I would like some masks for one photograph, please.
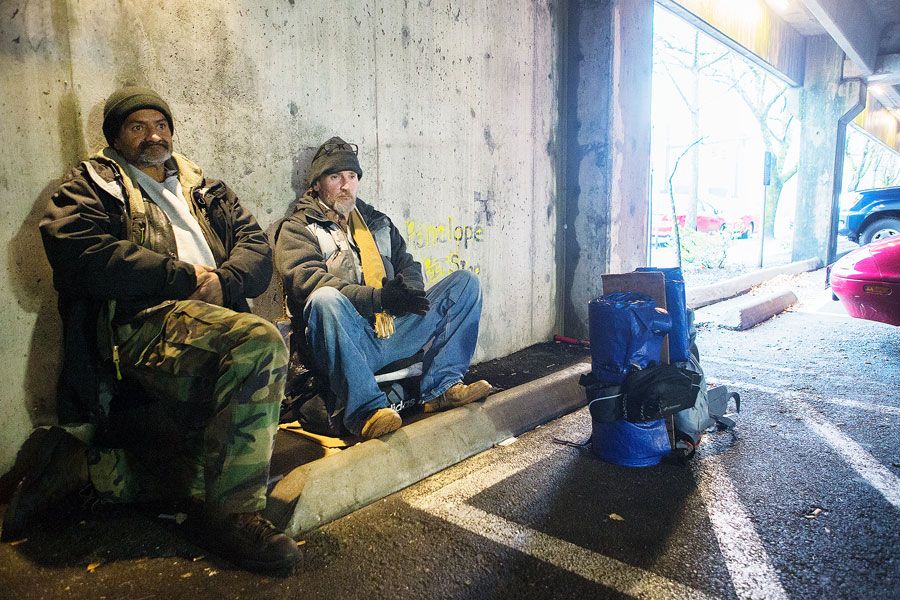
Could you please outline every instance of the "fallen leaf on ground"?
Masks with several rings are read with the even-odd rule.
[[[297,546],[301,546],[305,544],[306,542],[306,540],[300,540],[298,541],[297,542]]]
[[[622,521],[626,520],[623,517],[616,513],[612,513],[608,516],[610,520],[618,521]]]
[[[181,578],[188,578],[192,576],[192,572],[187,572],[183,574],[182,573]]]
[[[815,519],[826,511],[822,507],[814,507],[811,511],[804,515],[804,518],[809,519]]]
[[[99,562],[95,562],[87,565],[86,570],[89,572],[93,572],[99,567],[101,563]]]
[[[23,538],[21,539],[15,540],[11,542],[9,542],[8,546],[17,546],[22,544],[28,541],[28,538]]]

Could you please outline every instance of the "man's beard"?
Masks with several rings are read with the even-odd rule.
[[[330,204],[333,209],[334,210],[345,218],[349,218],[349,216],[355,207],[356,197],[346,194],[339,194],[331,198],[327,199],[326,204]]]
[[[172,153],[167,142],[164,141],[159,143],[153,143],[145,142],[140,145],[137,160],[138,166],[156,166],[161,165],[171,158]]]

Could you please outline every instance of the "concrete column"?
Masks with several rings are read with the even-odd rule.
[[[653,0],[573,0],[569,2],[562,54],[565,77],[562,123],[565,129],[565,221],[564,330],[569,336],[587,335],[587,302],[602,293],[599,275],[608,272],[626,272],[645,263],[649,206],[650,97],[651,92]]]
[[[854,81],[841,82],[844,53],[829,36],[817,36],[807,39],[805,82],[800,94],[800,115],[801,123],[799,168],[792,257],[794,261],[817,257],[827,263],[838,211],[837,198],[841,185],[846,124],[849,119],[842,117],[857,105],[861,83]]]

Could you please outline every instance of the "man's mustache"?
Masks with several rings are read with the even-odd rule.
[[[169,144],[164,140],[159,142],[142,142],[139,147],[139,151],[144,151],[154,146],[160,146],[166,150],[169,150]]]

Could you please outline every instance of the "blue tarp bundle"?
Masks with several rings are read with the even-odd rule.
[[[666,295],[666,309],[672,320],[672,327],[669,333],[669,359],[671,363],[690,361],[689,324],[688,320],[685,291],[685,285],[681,269],[678,267],[668,268],[642,267],[635,270],[639,272],[660,272],[664,274]]]
[[[657,308],[654,300],[648,296],[633,292],[619,292],[601,296],[589,302],[589,325],[592,361],[592,373],[596,381],[605,385],[621,385],[632,366],[642,369],[647,367],[651,362],[659,363],[662,337],[672,329],[672,320],[665,310]]]

